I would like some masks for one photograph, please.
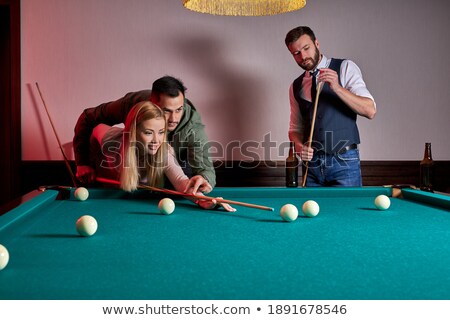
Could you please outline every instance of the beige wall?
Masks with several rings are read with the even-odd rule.
[[[425,2],[417,0],[308,0],[306,7],[299,11],[278,16],[258,17],[227,17],[198,14],[184,9],[180,0],[22,0],[22,135],[24,160],[61,160],[57,144],[34,84],[39,82],[62,143],[70,150],[75,122],[84,108],[118,98],[130,91],[149,88],[154,79],[167,74],[182,78],[188,88],[187,95],[201,112],[210,139],[229,151],[222,156],[228,159],[246,159],[236,147],[253,140],[249,152],[262,158],[275,160],[284,159],[284,150],[277,151],[286,142],[289,113],[288,90],[291,81],[302,72],[292,59],[284,44],[286,31],[298,25],[308,25],[315,30],[323,53],[329,57],[350,58],[360,66],[365,80],[378,105],[378,114],[373,121],[358,119],[362,141],[361,154],[363,160],[416,160],[423,157],[424,142],[432,142],[433,155],[436,160],[450,160],[450,89],[450,65],[448,61],[450,20],[448,16],[450,2],[437,0]],[[275,147],[270,151],[257,146],[270,136]]]

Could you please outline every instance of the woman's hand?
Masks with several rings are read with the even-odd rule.
[[[213,209],[219,206],[224,208],[226,211],[230,212],[234,212],[237,210],[236,209],[232,207],[227,203],[220,203],[220,200],[219,201],[219,202],[215,199],[223,199],[222,197],[217,197],[217,198],[210,200],[204,200],[198,199],[194,202],[198,205],[204,209]]]

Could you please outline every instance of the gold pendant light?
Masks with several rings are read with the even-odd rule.
[[[279,14],[294,11],[303,8],[306,4],[306,0],[183,0],[183,4],[187,9],[198,12],[217,15],[236,16],[262,16]]]

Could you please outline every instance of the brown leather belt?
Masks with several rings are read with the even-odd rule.
[[[350,145],[349,145],[343,148],[337,152],[335,153],[338,154],[343,154],[347,152],[348,151],[353,150],[358,148],[358,145],[356,144],[352,144]]]
[[[358,149],[358,145],[356,144],[352,144],[345,147],[334,153],[328,155],[340,155],[346,153],[348,151]],[[317,150],[317,154],[325,154],[324,150]]]

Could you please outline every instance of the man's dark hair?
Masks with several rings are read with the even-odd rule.
[[[171,76],[164,76],[154,81],[152,85],[152,95],[158,95],[158,97],[162,94],[169,95],[167,96],[173,97],[177,97],[181,92],[184,96],[186,89],[182,81],[178,79]]]
[[[294,42],[304,35],[308,35],[314,43],[316,40],[316,38],[314,33],[311,28],[310,28],[306,26],[299,26],[289,31],[286,36],[285,41],[286,46],[288,46],[293,42]]]

